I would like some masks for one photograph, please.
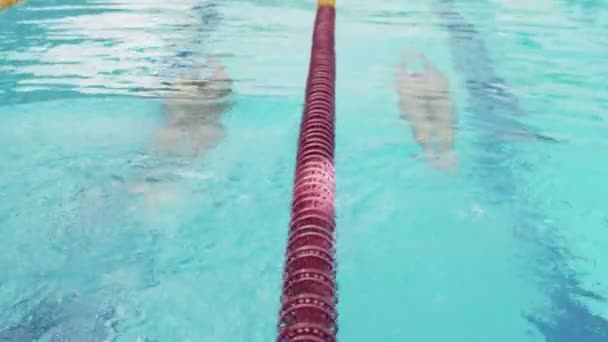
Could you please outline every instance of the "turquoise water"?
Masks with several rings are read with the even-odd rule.
[[[221,1],[187,0],[168,3],[156,0],[29,1],[0,14],[0,318],[0,336],[10,341],[52,340],[54,334],[76,341],[268,341],[274,339],[290,203],[295,145],[305,83],[314,1]],[[460,54],[472,54],[437,14],[447,1],[384,1],[340,0],[337,10],[337,183],[340,341],[594,342],[607,340],[608,305],[604,299],[608,290],[608,216],[603,196],[608,190],[602,167],[608,163],[607,85],[608,13],[569,1],[473,1],[453,6],[473,26],[485,44],[492,71],[506,82],[524,114],[517,121],[561,143],[545,143],[526,138],[498,139],[479,122],[505,113],[493,109],[481,114],[482,103],[466,89],[467,80],[484,74],[456,63]],[[208,51],[221,54],[235,81],[235,107],[225,116],[226,139],[196,163],[173,170],[178,195],[151,202],[127,193],[121,180],[136,176],[150,162],[149,145],[162,120],[162,87]],[[411,156],[419,151],[397,110],[392,75],[402,49],[422,50],[450,79],[459,115],[457,176],[438,172]],[[29,335],[13,327],[30,326]]]

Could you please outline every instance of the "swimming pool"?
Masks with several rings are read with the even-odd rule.
[[[76,340],[165,341],[269,341],[275,336],[297,132],[307,70],[314,1],[184,1],[168,4],[156,0],[28,2],[1,14],[0,113],[0,235],[0,337],[31,336],[12,328],[26,320],[44,341],[59,333]],[[606,256],[608,217],[602,196],[608,189],[600,171],[608,160],[605,86],[608,18],[599,11],[592,22],[572,16],[569,2],[480,1],[465,5],[456,1],[383,1],[341,0],[337,9],[337,188],[339,312],[340,341],[605,341],[608,316]],[[192,59],[209,51],[220,52],[236,81],[236,104],[225,119],[228,137],[193,168],[178,170],[180,197],[149,204],[124,192],[119,176],[127,178],[147,163],[146,145],[160,123],[163,81],[176,77]],[[450,78],[460,115],[457,148],[460,168],[456,177],[437,172],[410,156],[419,151],[397,111],[392,72],[404,47],[424,51]],[[560,143],[544,143],[518,135],[501,135],[507,127],[522,127],[558,139]],[[511,96],[468,86],[483,81],[507,90]],[[513,119],[495,119],[518,109],[525,114]]]

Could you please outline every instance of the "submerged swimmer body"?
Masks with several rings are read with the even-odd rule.
[[[452,168],[456,166],[456,158],[453,151],[455,134],[454,129],[456,119],[452,100],[450,94],[450,87],[448,79],[434,67],[425,56],[421,55],[416,56],[423,66],[422,72],[409,74],[407,69],[412,60],[412,55],[405,53],[396,72],[396,84],[399,100],[399,108],[402,118],[409,122],[415,139],[422,148],[427,160],[437,166]],[[437,148],[433,147],[436,142]]]
[[[168,157],[173,160],[160,161],[163,166],[157,168],[147,169],[143,181],[132,184],[128,187],[131,193],[148,193],[147,200],[154,202],[163,201],[175,197],[173,186],[167,187],[167,181],[165,173],[177,173],[176,166],[187,164],[202,156],[205,152],[217,145],[225,135],[221,120],[232,105],[232,80],[217,57],[209,56],[206,67],[197,67],[192,69],[190,77],[177,80],[172,86],[171,93],[164,105],[165,124],[158,134],[155,149],[164,160]],[[211,68],[211,75],[205,78],[203,74],[207,68]],[[150,193],[152,187],[157,190]]]
[[[212,75],[206,80],[201,75],[205,69],[200,67],[192,70],[194,75],[188,79],[181,79],[175,82],[172,90],[172,94],[165,104],[165,114],[167,118],[167,125],[161,130],[158,141],[160,150],[164,152],[175,153],[180,156],[189,155],[194,158],[199,157],[207,150],[215,146],[225,134],[221,122],[224,113],[230,108],[232,101],[232,80],[227,74],[224,67],[216,57],[208,57],[208,66],[213,68]]]
[[[182,192],[181,185],[185,174],[193,174],[189,169],[202,155],[219,143],[225,134],[222,121],[224,115],[232,105],[232,80],[218,58],[214,56],[208,56],[206,65],[200,65],[191,69],[188,76],[172,82],[163,109],[164,120],[163,125],[155,136],[150,153],[143,153],[128,161],[130,168],[137,171],[129,176],[114,174],[111,180],[99,186],[82,190],[82,207],[90,214],[88,220],[94,223],[102,219],[98,213],[104,211],[95,208],[104,208],[122,194],[141,195],[147,207],[156,207],[162,203],[173,202],[181,197]],[[129,210],[136,208],[129,205]],[[112,196],[112,201],[107,199]]]

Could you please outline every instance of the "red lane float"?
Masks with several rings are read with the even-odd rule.
[[[334,240],[335,218],[335,173],[334,169],[335,127],[335,53],[334,45],[335,15],[335,0],[319,0],[315,23],[306,91],[305,105],[300,127],[291,213],[290,229],[286,254],[277,342],[335,342],[337,331],[337,304]]]

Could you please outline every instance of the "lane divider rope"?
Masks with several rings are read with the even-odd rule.
[[[304,110],[301,121],[297,152],[289,234],[284,269],[283,284],[277,342],[335,342],[337,333],[337,318],[336,267],[334,243],[335,219],[335,179],[334,160],[335,138],[335,0],[319,0],[314,28]]]

